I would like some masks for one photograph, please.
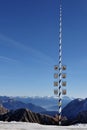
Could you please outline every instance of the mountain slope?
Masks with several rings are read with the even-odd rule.
[[[80,112],[87,110],[87,99],[76,99],[72,101],[63,109],[63,115],[67,117],[68,119],[72,119],[76,118],[76,117],[79,113]]]
[[[81,112],[77,115],[76,120],[80,123],[87,123],[87,111],[83,111]]]
[[[8,110],[1,105],[0,106],[0,115],[4,114],[8,112]]]
[[[24,103],[19,101],[13,100],[9,100],[7,101],[2,103],[3,106],[9,110],[14,110],[22,108],[27,108],[34,112],[42,112],[47,110],[39,106],[37,106],[31,103],[27,104]]]
[[[34,104],[42,107],[49,111],[58,111],[58,107],[57,102],[58,102],[58,98],[55,98],[51,96],[52,97],[46,97],[48,96],[43,97],[39,97],[38,96],[34,97],[15,97],[13,98],[19,101],[21,101],[25,103],[33,103]],[[63,107],[62,105],[63,109],[67,104],[73,100],[73,98],[70,98],[66,96],[64,96],[63,99]]]
[[[43,115],[34,113],[27,109],[20,109],[13,111],[9,112],[6,114],[0,116],[0,121],[15,121],[30,122],[42,124],[45,124],[50,125],[48,124],[54,125],[58,124],[58,120],[50,116]]]
[[[41,113],[43,111],[44,111],[48,110],[46,111],[58,111],[58,104],[57,106],[58,102],[58,98],[52,97],[53,96],[49,97],[45,96],[46,97],[37,97],[39,96],[31,97],[14,97],[0,96],[0,103],[4,105],[4,107],[5,107],[11,110],[11,109],[15,109],[14,110],[19,108],[29,108],[29,109],[34,111],[32,112],[40,112],[38,111],[39,109]],[[64,108],[67,104],[73,100],[74,99],[66,96],[65,95],[62,99],[63,103],[62,108]],[[36,106],[40,106],[41,108],[38,108],[36,111],[30,108],[32,107],[31,104],[35,105]],[[40,110],[42,107],[44,110]],[[27,103],[27,107],[26,106]]]

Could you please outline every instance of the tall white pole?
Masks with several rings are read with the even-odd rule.
[[[59,121],[58,119],[59,125],[62,125],[62,95],[66,95],[66,88],[65,90],[66,85],[66,81],[64,81],[62,80],[66,78],[66,74],[62,72],[65,70],[66,70],[66,65],[65,67],[62,63],[62,5],[61,1],[63,0],[60,0],[60,7],[59,11],[60,9],[59,23],[59,54],[58,52],[59,58],[59,64],[55,66],[54,65],[54,69],[57,71],[58,69],[58,73],[55,73],[54,76],[55,79],[59,79],[54,82],[54,87],[58,87],[54,90],[54,94],[58,96],[58,117]]]
[[[59,95],[58,96],[59,96],[58,106],[59,106],[59,125],[61,125],[61,118],[62,118],[62,6],[60,1],[60,19],[59,19]],[[60,0],[61,1],[61,0]]]

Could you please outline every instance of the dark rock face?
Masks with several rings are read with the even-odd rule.
[[[78,123],[87,123],[87,111],[82,111],[84,112],[80,112],[75,119],[71,120],[67,120],[67,125],[72,125]]]
[[[17,121],[30,122],[42,124],[44,124],[51,125],[49,124],[53,125],[57,125],[58,124],[58,120],[55,118],[50,116],[44,115],[42,115],[38,113],[37,114],[30,111],[31,110],[25,109],[20,109],[13,111],[9,112],[6,114],[0,116],[0,121]]]
[[[0,115],[4,114],[8,112],[8,110],[1,105],[0,106]]]
[[[40,114],[48,115],[54,117],[57,113],[58,115],[58,111],[42,111],[44,112],[40,112]]]
[[[30,110],[26,109],[19,109],[17,110],[8,112],[8,113],[1,115],[0,116],[0,121],[15,121],[28,122],[37,123],[45,125],[58,125],[58,115],[57,115],[54,117],[53,117],[46,115],[41,114],[32,112]],[[68,120],[67,119],[66,117],[62,117],[62,125],[68,125],[72,124],[72,121]]]
[[[72,101],[63,109],[62,113],[63,111],[63,116],[65,116],[70,120],[75,119],[80,112],[85,111],[87,110],[87,99],[82,100],[84,99],[76,99]]]
[[[77,116],[77,118],[76,118],[79,123],[87,123],[87,111],[82,111],[84,112],[80,112]]]

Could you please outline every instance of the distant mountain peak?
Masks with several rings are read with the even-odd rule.
[[[78,114],[79,112],[86,111],[87,109],[87,99],[84,99],[78,98],[76,99],[71,101],[63,110],[63,116],[64,114],[67,118],[71,119],[75,118]]]

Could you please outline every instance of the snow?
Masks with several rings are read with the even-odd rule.
[[[79,102],[83,100],[85,100],[80,98],[78,100]]]
[[[87,130],[87,124],[79,124],[72,126],[52,126],[48,125],[50,126],[45,125],[42,125],[35,123],[19,122],[0,122],[0,130]]]

